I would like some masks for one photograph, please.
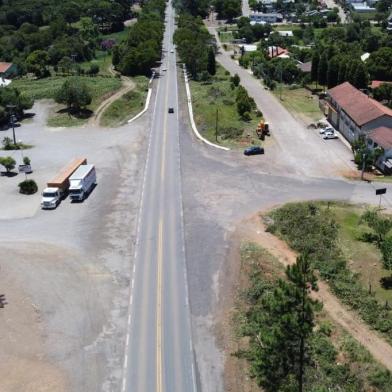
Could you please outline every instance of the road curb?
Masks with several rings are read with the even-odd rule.
[[[211,146],[222,150],[229,151],[230,149],[213,143],[204,138],[199,132],[194,121],[192,103],[190,90],[185,64],[183,64],[183,70],[185,83],[187,98],[187,102],[190,120],[192,128],[193,131],[197,138],[203,142]]]
[[[126,122],[128,123],[128,124],[134,121],[143,115],[148,109],[151,97],[152,92],[152,88],[150,87],[149,87],[147,95],[144,109],[132,118]],[[151,85],[155,75],[155,73],[154,71],[149,81],[149,85]]]

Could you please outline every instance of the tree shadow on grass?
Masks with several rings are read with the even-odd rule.
[[[90,118],[93,114],[93,111],[92,111],[88,109],[80,109],[68,108],[65,108],[58,110],[57,113],[62,114],[68,114],[71,118],[71,116],[80,119],[86,119]]]
[[[383,288],[387,290],[388,290],[392,289],[392,275],[390,276],[384,277],[380,279],[380,283]]]

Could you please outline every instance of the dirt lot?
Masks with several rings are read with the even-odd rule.
[[[133,252],[134,228],[137,212],[148,116],[133,124],[113,130],[89,127],[53,130],[44,126],[49,105],[46,101],[34,106],[35,117],[16,129],[18,139],[35,147],[24,152],[31,160],[34,173],[28,176],[38,181],[39,193],[30,197],[18,194],[17,184],[25,178],[22,174],[12,177],[0,176],[0,294],[5,294],[8,303],[4,309],[0,309],[0,391],[15,392],[111,391],[119,389],[124,344],[123,339],[127,312],[129,279]],[[72,204],[66,198],[55,211],[43,211],[39,209],[40,194],[46,182],[74,157],[84,156],[96,166],[98,185],[84,203]],[[0,156],[13,155],[19,162],[21,158],[19,151],[0,151]],[[11,131],[1,131],[0,138],[11,135]]]

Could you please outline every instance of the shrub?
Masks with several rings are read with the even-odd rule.
[[[8,173],[14,169],[16,164],[16,162],[12,157],[8,156],[9,157],[0,157],[0,165],[4,166],[7,172]]]
[[[30,195],[35,193],[38,191],[38,187],[35,181],[31,179],[29,180],[25,180],[18,184],[19,188],[19,192],[23,194]]]
[[[231,82],[235,85],[234,86],[238,87],[240,83],[240,78],[238,74],[236,74],[231,78]]]
[[[26,165],[30,165],[31,161],[29,157],[25,156],[23,159],[23,163]]]

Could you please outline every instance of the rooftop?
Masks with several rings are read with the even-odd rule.
[[[392,84],[392,81],[385,81],[373,80],[371,83],[370,87],[373,89],[380,87],[383,84]]]
[[[269,46],[267,50],[267,55],[271,58],[285,56],[286,58],[288,54],[288,50],[280,47],[278,46]]]
[[[392,110],[384,106],[380,103],[369,97],[357,89],[348,82],[346,82],[328,90],[328,94],[355,122],[359,127],[369,122],[385,115],[392,117]]]
[[[370,133],[368,137],[380,146],[384,148],[385,149],[391,149],[392,147],[392,129],[390,128],[384,127],[380,127],[375,129]]]
[[[3,73],[7,71],[13,64],[11,63],[4,62],[0,62],[0,73]]]
[[[308,62],[297,64],[297,68],[299,68],[302,72],[306,73],[310,73],[311,72],[312,62],[310,61]]]

